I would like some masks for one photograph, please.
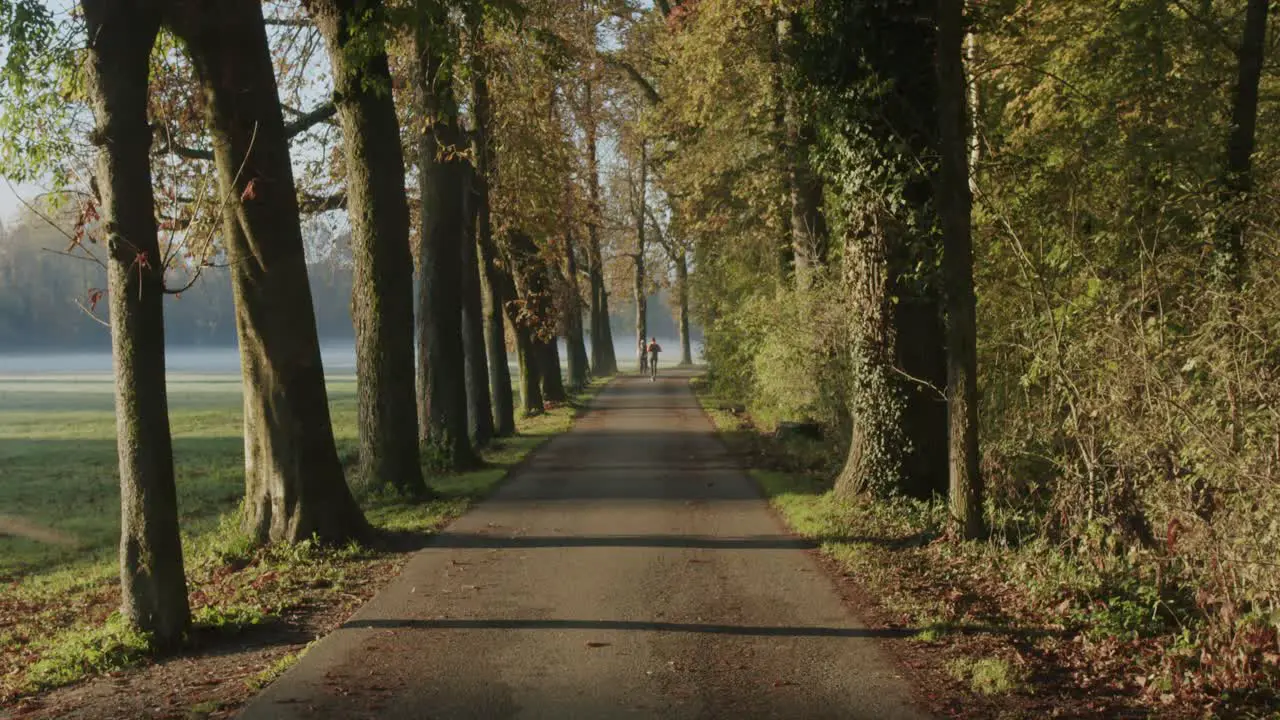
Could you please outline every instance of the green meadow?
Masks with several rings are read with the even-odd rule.
[[[113,560],[119,531],[119,500],[112,381],[106,375],[44,376],[0,376],[0,578],[35,573],[74,561]],[[243,443],[241,433],[241,385],[234,375],[188,375],[171,377],[168,387],[181,521],[185,534],[198,534],[217,525],[220,515],[236,507],[242,495]],[[328,384],[336,438],[344,458],[354,452],[356,438],[354,377],[334,377]]]

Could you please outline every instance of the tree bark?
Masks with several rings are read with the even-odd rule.
[[[466,388],[469,428],[473,442],[478,446],[486,445],[494,435],[494,422],[486,357],[486,345],[477,244],[477,206],[475,188],[475,172],[471,166],[467,166],[466,201],[466,229],[462,250],[462,314]]]
[[[223,239],[229,255],[243,373],[246,471],[245,523],[255,540],[294,542],[316,536],[323,541],[342,542],[365,535],[367,525],[346,484],[333,437],[289,151],[260,3],[253,0],[187,0],[172,5],[174,31],[186,44],[203,89],[223,201]]]
[[[115,398],[121,496],[121,538],[120,547],[121,613],[133,627],[152,635],[154,645],[165,650],[177,646],[191,623],[179,528],[172,446],[167,404],[163,307],[163,270],[157,236],[150,165],[151,130],[147,119],[149,60],[160,26],[160,12],[153,3],[137,0],[86,0],[81,3],[88,33],[86,80],[96,124],[91,140],[97,148],[97,183],[108,252],[108,285],[115,384]]]
[[[810,154],[816,142],[816,130],[803,111],[797,93],[780,85],[779,90],[784,96],[784,118],[789,196],[791,252],[790,256],[796,288],[803,290],[810,288],[816,271],[825,264],[829,240],[827,226],[823,212],[823,182],[811,166]],[[784,34],[784,42],[790,42],[791,22],[783,19],[779,25],[779,32]]]
[[[359,453],[359,478],[367,487],[390,485],[407,495],[427,495],[420,462],[414,375],[413,264],[410,249],[410,221],[404,183],[405,168],[384,37],[387,20],[382,0],[313,0],[307,5],[328,49],[335,84],[334,97],[343,133],[347,178],[347,208],[352,228],[353,291],[352,310],[356,335]]]
[[[1260,78],[1265,56],[1266,30],[1270,0],[1248,0],[1242,41],[1239,52],[1238,77],[1233,99],[1230,135],[1227,148],[1226,171],[1223,183],[1224,205],[1227,218],[1219,238],[1222,271],[1231,288],[1238,291],[1243,288],[1247,270],[1247,249],[1244,242],[1245,224],[1240,216],[1242,206],[1253,188],[1252,157],[1256,144],[1256,133]]]
[[[514,396],[508,361],[504,311],[505,302],[513,298],[504,295],[504,288],[514,284],[499,266],[496,248],[493,240],[490,198],[491,176],[495,166],[488,140],[491,118],[490,98],[487,81],[488,69],[485,59],[484,23],[481,4],[473,3],[468,6],[468,26],[472,34],[469,62],[472,86],[472,113],[475,125],[472,136],[475,164],[473,198],[475,203],[476,243],[479,254],[480,276],[484,306],[484,327],[487,350],[489,379],[493,411],[493,433],[495,437],[507,437],[515,434]]]
[[[565,239],[566,264],[567,306],[565,310],[565,332],[569,385],[574,390],[579,390],[586,386],[590,373],[589,362],[585,346],[583,323],[583,312],[576,254],[576,249],[572,232],[566,232]]]
[[[771,131],[772,141],[779,151],[780,161],[775,169],[777,206],[772,211],[778,217],[780,234],[776,247],[779,278],[786,283],[794,277],[796,260],[795,251],[792,186],[793,172],[792,163],[795,156],[794,145],[795,140],[789,131],[788,118],[792,103],[785,83],[787,68],[784,60],[793,34],[792,20],[788,14],[778,20],[770,48],[771,88],[772,94]]]
[[[540,365],[539,370],[543,400],[550,402],[564,403],[568,398],[561,371],[560,355],[556,338],[552,336],[538,339],[536,343]]]
[[[543,344],[546,338],[553,338],[557,335],[547,327],[550,313],[547,285],[547,269],[539,257],[538,246],[528,234],[517,230],[507,237],[507,256],[512,286],[507,288],[506,295],[514,300],[507,301],[507,317],[516,333],[516,350],[520,364],[520,394],[525,416],[542,414],[548,398],[543,396],[543,388],[548,386],[542,375],[548,367],[547,350]],[[555,373],[559,374],[558,360]]]
[[[680,340],[681,366],[689,366],[693,364],[690,336],[690,321],[687,250],[682,246],[676,254],[676,275],[678,299],[678,321]]]
[[[984,147],[978,130],[983,106],[983,96],[981,80],[975,75],[969,79],[969,115],[971,119],[970,128],[971,128],[969,150],[969,182],[971,195],[977,191],[977,181],[976,172],[984,157]],[[976,33],[970,31],[965,37],[965,62],[972,74],[980,62],[980,48]]]
[[[585,85],[585,110],[583,122],[588,159],[588,194],[590,203],[588,229],[588,270],[590,289],[590,329],[592,348],[591,372],[598,377],[606,377],[615,374],[618,369],[612,334],[608,298],[604,277],[604,266],[601,248],[600,232],[601,202],[598,151],[598,132],[594,94],[594,80],[589,78]]]
[[[934,227],[934,169],[887,154],[883,162],[899,164],[891,171],[904,179],[898,197],[867,196],[862,209],[846,229],[845,265],[854,308],[851,416],[854,420],[848,457],[835,489],[844,496],[865,492],[900,493],[925,499],[948,489],[948,461],[937,449],[947,445],[947,407],[943,389],[947,381],[946,347],[938,280],[929,269],[940,247]],[[906,145],[906,158],[935,158],[937,123],[922,123],[920,119],[937,118],[937,75],[933,60],[936,43],[932,2],[903,6],[870,6],[868,20],[880,43],[867,56],[867,69],[897,88],[865,123],[868,143],[885,148]]]
[[[633,291],[636,308],[636,331],[638,354],[638,370],[643,372],[646,362],[647,331],[647,296],[645,291],[646,271],[646,230],[647,182],[647,144],[642,140],[640,149],[638,194],[636,211],[637,246],[634,261]]]
[[[489,375],[494,411],[494,437],[509,437],[516,433],[514,393],[508,361],[505,310],[508,296],[504,289],[513,285],[502,269],[498,267],[491,237],[487,237],[489,231],[482,212],[479,234],[482,239],[478,244],[482,271],[481,278],[485,308],[485,336],[487,351]]]
[[[969,184],[964,56],[963,0],[940,0],[938,19],[938,48],[937,55],[940,170],[935,192],[943,236],[943,266],[947,323],[947,390],[949,446],[949,487],[951,520],[960,537],[974,540],[983,534],[983,487],[980,473],[976,333],[976,299],[974,291],[971,222],[972,199]]]
[[[419,305],[418,380],[420,423],[424,441],[441,467],[461,471],[475,466],[478,461],[469,439],[462,324],[462,263],[466,221],[464,207],[465,149],[452,90],[452,69],[449,60],[447,11],[437,0],[418,0],[414,45],[418,64],[416,78],[425,128],[419,140],[420,193],[422,200],[422,236],[418,257],[420,282]]]
[[[516,338],[517,356],[521,380],[521,408],[523,416],[528,417],[542,414],[546,409],[540,385],[540,362],[532,330],[516,318],[511,318]]]

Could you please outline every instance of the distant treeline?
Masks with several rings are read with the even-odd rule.
[[[0,352],[61,349],[74,350],[110,348],[109,328],[89,317],[86,310],[93,309],[95,292],[106,288],[105,271],[90,259],[57,254],[70,243],[62,234],[37,218],[0,228]],[[194,286],[179,295],[168,295],[165,308],[166,340],[170,346],[228,346],[236,343],[234,310],[228,273],[222,268],[207,268]],[[354,337],[350,308],[352,275],[342,260],[325,260],[310,266],[310,284],[321,339],[349,339]],[[670,338],[678,333],[663,295],[650,298],[649,334]],[[616,312],[613,321],[614,338],[621,342],[634,332],[633,311],[621,300],[613,306]],[[105,300],[98,299],[95,316],[106,318]],[[185,279],[175,276],[173,283],[180,286]]]

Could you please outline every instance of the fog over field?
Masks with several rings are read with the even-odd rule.
[[[53,375],[70,376],[109,374],[112,370],[110,350],[105,349],[81,350],[37,350],[27,351],[6,347],[0,353],[0,377]],[[170,348],[165,355],[169,374],[239,374],[240,362],[237,348],[233,346],[217,347],[186,347]],[[355,348],[352,340],[322,340],[320,352],[327,376],[346,376],[355,374]],[[632,369],[636,353],[628,335],[613,344],[622,370]],[[658,340],[663,349],[660,362],[664,364],[679,362],[679,338],[659,336]],[[701,362],[700,341],[694,341],[693,346],[694,363]],[[562,340],[560,346],[562,363],[567,356]],[[515,355],[510,353],[508,364],[515,368]]]

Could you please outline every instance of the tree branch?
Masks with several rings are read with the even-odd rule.
[[[649,103],[655,105],[660,102],[660,96],[651,83],[632,65],[611,54],[601,53],[601,58],[605,64],[622,71],[637,84]]]
[[[294,120],[285,124],[284,128],[286,137],[290,139],[308,130],[318,124],[331,120],[336,114],[336,105],[332,102],[327,102],[309,112],[301,114]]]
[[[298,117],[284,125],[286,139],[291,139],[305,132],[318,124],[331,121],[336,114],[336,107],[333,102],[327,102],[306,113],[298,113]],[[212,150],[182,146],[173,141],[171,132],[166,128],[160,126],[158,133],[161,137],[161,152],[169,152],[184,159],[210,161],[215,158]]]
[[[268,25],[294,27],[313,27],[313,23],[309,18],[301,17],[296,18],[278,17],[269,17],[264,19],[265,24]]]
[[[212,150],[182,146],[173,141],[171,132],[166,127],[158,127],[157,131],[161,138],[160,151],[171,153],[181,158],[192,160],[212,161],[214,158]]]
[[[345,209],[347,205],[347,196],[345,190],[328,195],[313,195],[304,193],[299,195],[298,201],[299,205],[299,211],[304,214],[317,214],[333,210]]]

